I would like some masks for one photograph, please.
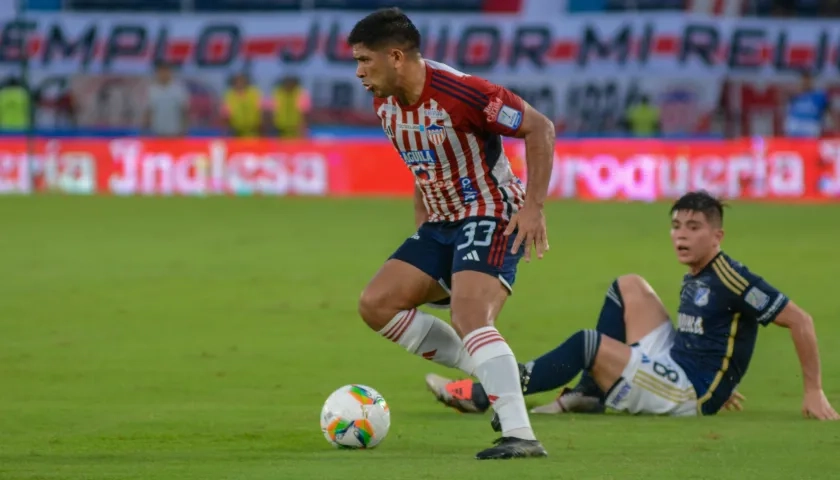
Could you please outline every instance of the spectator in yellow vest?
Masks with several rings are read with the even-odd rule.
[[[248,77],[242,72],[233,77],[230,88],[225,92],[222,108],[222,115],[231,135],[238,137],[258,137],[263,131],[263,114],[265,107],[260,90],[249,82]]]
[[[642,96],[639,102],[629,107],[625,114],[625,122],[629,131],[633,136],[642,137],[647,137],[657,135],[661,130],[660,112],[657,106],[651,104],[648,96]]]
[[[308,123],[307,116],[311,108],[311,100],[309,94],[300,84],[299,79],[293,76],[284,78],[274,90],[272,99],[273,125],[280,138],[305,138],[307,134]]]
[[[0,90],[0,130],[17,131],[24,131],[29,129],[32,123],[32,102],[28,89],[17,79],[13,77],[7,80]]]

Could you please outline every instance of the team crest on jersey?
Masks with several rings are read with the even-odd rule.
[[[426,133],[428,138],[431,143],[437,146],[441,145],[445,142],[446,138],[446,130],[442,127],[438,125],[432,125],[426,128]]]
[[[704,285],[699,285],[694,293],[693,300],[694,304],[699,307],[702,307],[707,305],[709,301],[710,291],[709,287]]]

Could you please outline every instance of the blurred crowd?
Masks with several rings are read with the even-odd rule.
[[[216,111],[207,113],[216,117],[215,121],[226,135],[234,137],[270,137],[290,139],[307,137],[311,121],[309,113],[312,105],[310,95],[295,76],[280,78],[268,96],[252,84],[246,73],[236,73],[232,77]],[[777,107],[785,118],[783,127],[784,135],[794,137],[818,137],[830,133],[836,133],[840,124],[840,106],[830,100],[827,91],[816,87],[810,74],[804,72],[799,82],[781,93]],[[146,109],[142,114],[141,133],[148,136],[171,137],[186,136],[192,125],[189,105],[191,98],[187,87],[169,65],[157,65],[154,80],[148,83]],[[50,108],[54,115],[60,117],[59,124],[71,130],[77,123],[73,95],[68,91],[46,103],[34,98],[18,77],[9,77],[0,86],[0,131],[24,131],[30,128],[39,108]],[[627,136],[644,137],[658,136],[662,131],[662,111],[647,95],[641,95],[635,103],[628,105],[624,113],[618,120],[618,132]],[[719,122],[734,123],[734,118],[722,118],[734,115],[721,104],[716,112]]]
[[[232,77],[217,109],[206,113],[216,118],[201,122],[220,126],[227,135],[237,137],[275,136],[279,138],[306,138],[309,123],[308,116],[311,106],[310,94],[301,86],[298,78],[290,76],[280,79],[271,93],[266,95],[252,84],[246,73],[236,73]],[[140,127],[141,133],[152,136],[169,137],[186,136],[192,125],[190,110],[191,95],[186,84],[178,76],[171,66],[161,64],[155,67],[154,79],[148,83],[145,93],[146,100]],[[60,95],[47,100],[31,94],[19,77],[10,76],[0,86],[0,131],[24,131],[30,128],[37,117],[39,109],[49,109],[56,124],[70,130],[78,125],[78,111],[71,89],[64,90]],[[115,105],[107,99],[108,89],[100,90],[105,108],[112,109]]]
[[[253,85],[246,73],[236,73],[231,77],[228,88],[224,93],[217,116],[228,135],[235,137],[262,137],[269,136],[288,139],[306,137],[308,124],[307,115],[311,107],[311,101],[308,93],[295,76],[288,76],[279,80],[270,95],[264,95],[260,89]],[[143,116],[143,131],[150,136],[173,137],[186,135],[190,127],[189,104],[190,96],[185,85],[174,75],[169,65],[157,65],[155,82],[149,85],[147,108]]]

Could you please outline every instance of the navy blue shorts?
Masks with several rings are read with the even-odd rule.
[[[524,252],[524,247],[515,255],[510,252],[517,232],[505,237],[504,232],[508,225],[507,221],[492,217],[472,217],[456,222],[446,222],[424,223],[415,234],[407,239],[390,258],[401,260],[414,266],[438,281],[447,291],[451,290],[452,274],[465,270],[482,272],[495,277],[511,292],[515,280],[518,263]],[[437,303],[438,307],[448,305],[448,299]]]

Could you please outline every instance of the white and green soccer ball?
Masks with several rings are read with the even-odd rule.
[[[390,426],[390,410],[383,396],[371,387],[357,384],[349,384],[341,387],[332,393],[327,399],[322,409],[320,423],[322,431],[327,441],[338,448],[355,449],[370,449],[375,447],[387,436]]]

